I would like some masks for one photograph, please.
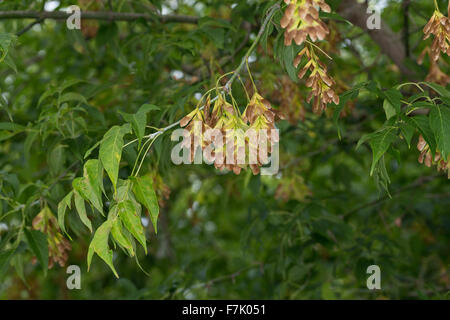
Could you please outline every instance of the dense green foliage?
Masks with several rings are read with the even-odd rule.
[[[284,299],[447,298],[449,290],[450,196],[448,162],[432,159],[430,168],[416,161],[429,150],[430,160],[438,151],[441,160],[450,159],[450,93],[447,84],[427,76],[434,62],[417,63],[416,58],[431,45],[432,39],[423,40],[423,27],[436,10],[433,1],[412,1],[409,13],[411,54],[405,63],[416,75],[411,79],[400,71],[367,34],[336,13],[340,0],[327,1],[333,12],[320,15],[331,31],[324,41],[286,46],[280,24],[286,5],[272,7],[277,1],[180,0],[176,1],[115,1],[80,1],[83,10],[149,13],[155,20],[113,21],[83,20],[82,30],[68,30],[64,21],[46,20],[21,33],[33,19],[0,19],[0,297],[4,299],[38,298],[173,299],[231,298],[242,299]],[[171,160],[170,130],[152,135],[193,111],[201,95],[215,87],[219,77],[238,68],[241,76],[232,85],[233,96],[243,112],[253,79],[258,92],[286,117],[276,123],[280,131],[280,172],[273,176],[253,175],[249,168],[238,174],[220,171],[209,165],[174,165]],[[312,113],[313,103],[306,100],[311,89],[296,75],[308,62],[292,65],[297,54],[305,47],[314,48],[334,79],[339,104],[329,103],[323,114]],[[382,18],[396,33],[404,28],[402,2],[385,1]],[[0,1],[0,11],[26,10],[41,11],[49,1]],[[366,286],[368,265],[379,264],[382,274],[382,290],[369,291]],[[82,290],[67,290],[67,265],[80,265],[82,273]],[[196,23],[160,22],[155,12],[201,17]],[[449,56],[442,53],[438,64],[447,76]],[[252,77],[239,65],[248,52]],[[444,15],[449,1],[436,1]],[[58,9],[70,6],[72,1],[57,1]],[[260,29],[264,19],[271,19],[265,28]]]

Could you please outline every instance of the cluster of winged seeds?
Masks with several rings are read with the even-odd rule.
[[[291,45],[293,39],[297,45],[301,45],[307,38],[307,35],[313,41],[320,40],[324,40],[329,33],[328,26],[319,19],[319,12],[316,6],[320,7],[325,12],[330,12],[331,8],[326,4],[324,0],[285,0],[285,3],[288,4],[284,15],[280,22],[281,27],[286,29],[285,34],[285,45],[287,46]]]
[[[332,102],[339,104],[339,97],[333,88],[336,82],[327,74],[327,67],[319,58],[315,52],[315,47],[322,50],[311,43],[319,40],[323,40],[330,32],[327,26],[319,17],[319,8],[325,12],[330,12],[332,8],[323,0],[284,0],[288,5],[280,22],[281,27],[285,29],[285,45],[291,45],[293,40],[298,45],[305,43],[305,47],[300,51],[294,60],[294,66],[297,68],[303,60],[307,61],[297,75],[301,79],[309,72],[308,78],[305,84],[312,90],[308,97],[307,101],[310,102],[314,96],[313,108],[313,112],[320,114],[326,109],[327,104]]]
[[[38,230],[47,235],[48,247],[49,252],[48,267],[49,269],[53,267],[54,263],[58,263],[61,267],[65,266],[68,259],[68,252],[72,249],[70,243],[63,235],[60,231],[57,220],[49,208],[45,206],[40,213],[36,215],[32,222],[33,229]]]
[[[449,17],[444,16],[442,13],[436,10],[431,18],[425,27],[423,31],[425,35],[423,39],[426,39],[433,35],[434,39],[430,47],[425,47],[418,59],[418,63],[421,65],[426,54],[428,54],[430,58],[430,67],[429,72],[425,80],[430,82],[434,82],[444,86],[450,83],[450,77],[440,69],[439,64],[440,57],[442,52],[450,56],[450,44],[449,46],[450,38],[450,1],[449,3]],[[445,61],[441,60],[443,63],[447,63]]]
[[[428,39],[431,35],[435,36],[431,46],[431,56],[434,61],[438,60],[440,56],[440,52],[447,53],[445,54],[450,55],[450,18],[445,16],[436,9],[433,15],[425,27],[423,31],[425,35],[423,39]],[[449,4],[449,16],[450,14],[450,2]]]
[[[206,99],[203,111],[199,107],[183,118],[180,122],[180,126],[186,129],[184,142],[186,147],[190,148],[191,152],[191,159],[194,158],[196,150],[194,150],[196,145],[194,141],[197,138],[202,151],[208,148],[207,152],[202,152],[208,162],[213,163],[216,169],[223,170],[229,170],[237,174],[247,167],[247,160],[253,157],[258,162],[249,164],[253,174],[259,174],[261,166],[267,162],[268,157],[263,155],[258,152],[259,146],[252,143],[246,134],[250,130],[254,130],[258,133],[260,129],[268,129],[267,138],[269,145],[267,151],[270,152],[271,138],[270,129],[275,129],[275,122],[276,118],[281,118],[275,109],[274,111],[269,102],[256,92],[250,100],[243,114],[241,115],[238,108],[227,101],[223,93],[219,93],[211,111],[211,100],[209,95]],[[219,138],[215,136],[214,132],[220,133]],[[209,130],[214,134],[205,134]]]
[[[419,163],[424,163],[427,167],[431,167],[432,163],[436,164],[438,171],[447,171],[449,180],[450,178],[450,156],[448,159],[444,159],[441,154],[437,150],[433,158],[433,156],[429,146],[424,139],[420,134],[418,143],[416,148],[421,152],[418,159]]]
[[[335,104],[339,104],[339,97],[333,89],[336,83],[331,77],[327,75],[327,66],[321,61],[320,61],[314,51],[307,47],[304,47],[294,60],[294,66],[297,68],[301,61],[304,55],[306,55],[308,61],[304,67],[299,72],[298,76],[300,79],[304,77],[309,69],[310,73],[305,85],[311,88],[312,90],[308,96],[307,100],[309,103],[314,95],[313,112],[320,113],[324,111],[328,103],[334,102]]]

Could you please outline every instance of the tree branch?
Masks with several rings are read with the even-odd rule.
[[[353,0],[342,0],[340,5],[338,11],[343,17],[362,29],[372,38],[372,40],[378,44],[382,52],[388,56],[398,67],[401,73],[408,77],[410,79],[414,79],[415,75],[413,71],[404,64],[406,56],[405,48],[402,44],[400,36],[392,31],[390,27],[381,20],[381,28],[372,30],[368,29],[367,22],[370,15],[367,11],[368,6],[365,4],[360,4]]]
[[[33,27],[34,25],[39,24],[45,20],[43,19],[38,19],[29,24],[23,29],[16,33],[16,36],[19,37],[25,33]]]
[[[148,21],[154,21],[156,20],[162,23],[181,23],[198,24],[199,17],[183,15],[164,15],[140,13],[127,13],[108,11],[81,11],[81,19],[92,20],[119,21],[135,21],[141,19]],[[57,20],[65,20],[72,15],[71,14],[63,11],[0,11],[0,19],[35,19],[44,20],[48,19]]]
[[[406,54],[407,57],[409,57],[410,53],[409,34],[409,14],[410,0],[403,0],[402,6],[403,10],[404,20],[403,34],[403,38]]]

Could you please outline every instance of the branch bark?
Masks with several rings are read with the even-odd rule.
[[[404,64],[406,56],[405,48],[402,44],[401,38],[398,34],[394,33],[388,25],[381,20],[381,29],[377,30],[378,29],[370,30],[367,26],[367,21],[370,15],[367,11],[368,6],[365,4],[360,4],[353,0],[342,0],[340,5],[338,11],[343,17],[362,29],[371,37],[374,42],[378,44],[382,52],[388,56],[397,66],[402,74],[403,74],[410,79],[415,79],[415,73]]]
[[[119,21],[134,21],[139,19],[143,19],[147,21],[154,21],[156,20],[162,23],[181,23],[198,24],[199,17],[183,15],[163,15],[139,13],[127,13],[107,11],[81,11],[81,19],[92,20]],[[0,11],[0,19],[35,19],[44,20],[48,19],[57,20],[66,20],[71,14],[61,11]]]

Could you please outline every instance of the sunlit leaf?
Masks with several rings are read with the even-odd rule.
[[[77,192],[74,192],[74,199],[75,207],[81,220],[86,227],[92,232],[92,224],[87,215],[84,200],[82,196],[76,191]],[[82,180],[82,178],[78,178],[74,180],[74,188],[76,190],[75,185],[79,183],[78,182]]]
[[[84,177],[87,184],[87,195],[88,199],[93,205],[93,206],[103,214],[102,196],[103,184],[103,172],[100,161],[97,159],[90,159],[85,163],[84,168]]]
[[[133,184],[133,191],[138,201],[146,207],[149,212],[150,216],[155,232],[157,234],[157,222],[159,214],[159,207],[158,202],[155,191],[154,192],[152,178],[149,176],[144,176],[142,177],[136,177],[132,178]]]
[[[109,235],[112,227],[112,220],[106,220],[102,225],[98,227],[91,242],[88,251],[87,260],[88,272],[92,261],[93,254],[96,253],[102,260],[106,262],[113,272],[118,279],[119,277],[114,267],[112,259],[113,259],[113,253],[108,244]]]
[[[123,139],[124,135],[130,130],[123,127],[113,126],[104,136],[100,146],[99,157],[115,189],[117,184],[120,160],[122,155]]]
[[[58,223],[62,231],[67,234],[67,232],[65,228],[65,216],[67,208],[71,209],[71,200],[72,202],[73,191],[70,191],[60,202],[59,201],[57,213],[58,211]]]
[[[145,134],[145,129],[147,122],[147,113],[153,110],[160,110],[160,108],[154,105],[148,104],[143,104],[135,114],[132,114],[121,112],[120,113],[124,119],[126,121],[130,123],[138,139],[139,147],[141,144],[142,139]]]
[[[436,105],[431,111],[429,116],[430,120],[430,126],[434,134],[439,152],[442,154],[444,159],[447,159],[448,155],[450,155],[450,108],[446,106],[440,105]]]
[[[118,206],[118,212],[120,219],[129,232],[139,241],[144,248],[146,254],[147,252],[146,240],[145,236],[144,229],[141,222],[141,218],[135,205],[131,200],[126,200],[119,203]]]

